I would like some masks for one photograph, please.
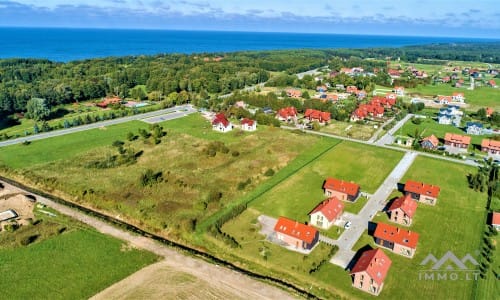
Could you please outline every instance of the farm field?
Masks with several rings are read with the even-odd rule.
[[[85,299],[140,269],[156,260],[156,256],[148,252],[130,248],[122,242],[89,229],[70,229],[69,231],[25,247],[10,249],[0,249],[0,271],[7,276],[7,280],[0,280],[0,287],[3,299]]]

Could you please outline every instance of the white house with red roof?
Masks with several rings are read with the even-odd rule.
[[[277,113],[276,118],[281,121],[287,121],[285,122],[293,121],[297,122],[297,111],[295,107],[291,106],[289,107],[287,107],[279,109]]]
[[[310,224],[323,229],[327,229],[331,227],[336,221],[340,219],[344,209],[344,204],[339,199],[334,196],[323,201],[318,205],[309,213],[310,219]]]
[[[385,279],[392,263],[388,256],[380,249],[371,249],[363,252],[352,269],[350,273],[353,278],[352,286],[356,288],[374,295],[379,295],[383,288]]]
[[[440,192],[440,187],[438,186],[423,183],[410,180],[407,180],[404,187],[404,191],[406,195],[410,195],[412,199],[425,204],[435,205],[437,201],[437,198]]]
[[[356,94],[358,92],[358,88],[355,86],[347,86],[346,88],[346,92],[352,94]]]
[[[314,121],[318,121],[321,124],[323,124],[330,121],[331,119],[331,113],[329,112],[325,112],[313,109],[306,109],[305,113],[304,114],[304,118],[310,121],[310,122]]]
[[[388,99],[395,100],[397,99],[397,95],[394,93],[386,93],[385,98]]]
[[[314,227],[300,223],[297,221],[289,219],[285,217],[280,217],[275,225],[274,230],[277,239],[282,242],[288,246],[298,249],[310,250],[315,246],[319,239],[319,233]]]
[[[391,205],[388,210],[390,214],[390,219],[391,221],[402,225],[409,226],[411,225],[413,218],[417,208],[417,201],[413,200],[410,194],[406,194],[408,195],[400,197],[393,201]]]
[[[333,178],[327,178],[324,183],[323,187],[325,195],[328,197],[335,197],[343,201],[355,201],[359,195],[360,191],[360,186],[355,183],[337,179]]]
[[[241,129],[245,131],[256,131],[257,121],[246,118],[245,118],[241,120]]]
[[[460,92],[453,92],[452,97],[452,101],[457,102],[461,102],[461,103],[465,101],[464,93]]]
[[[296,89],[287,89],[286,92],[287,96],[293,98],[298,98],[302,97],[302,92],[300,90]]]
[[[412,258],[415,254],[419,238],[419,234],[414,232],[390,225],[383,223],[378,223],[374,232],[375,243],[380,246],[384,247],[390,250],[395,253],[403,256]]]
[[[232,130],[233,128],[233,126],[231,122],[226,118],[225,114],[221,113],[217,113],[212,121],[212,126],[214,131],[215,130],[221,132],[227,132]]]
[[[500,231],[500,212],[493,212],[492,214],[492,218],[491,225],[498,231]]]
[[[498,141],[490,139],[483,139],[481,145],[481,151],[486,152],[492,155],[500,155],[500,141]]]
[[[396,86],[393,88],[393,92],[398,96],[404,96],[405,92],[405,88],[401,86]]]

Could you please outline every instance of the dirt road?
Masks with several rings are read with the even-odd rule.
[[[230,295],[230,299],[236,298],[253,299],[294,299],[290,294],[280,289],[261,282],[235,271],[206,262],[202,260],[184,255],[151,239],[142,236],[134,235],[128,232],[110,225],[96,218],[84,214],[78,211],[37,195],[37,201],[53,208],[61,213],[74,218],[95,228],[100,232],[128,242],[131,246],[147,250],[165,258],[161,263],[145,268],[143,275],[141,270],[96,295],[96,299],[106,299],[113,298],[113,291],[117,291],[116,298],[127,298],[127,293],[121,294],[128,290],[129,296],[137,299],[134,288],[134,281],[140,283],[143,279],[148,277],[149,268],[166,268],[194,277],[200,284],[200,288],[195,290],[199,295],[194,294],[185,299],[206,299],[209,294],[225,296]],[[175,279],[169,283],[168,279],[164,284],[165,291],[172,290],[179,287]],[[7,183],[2,182],[9,191],[25,192]],[[163,291],[160,287],[155,294],[162,299]],[[144,294],[144,298],[157,298],[152,295]],[[211,287],[209,290],[203,290],[203,286]]]

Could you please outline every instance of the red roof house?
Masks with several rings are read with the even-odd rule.
[[[286,90],[286,93],[288,97],[294,98],[298,98],[302,97],[302,92],[300,90],[294,89],[290,89]]]
[[[339,219],[343,212],[344,204],[339,199],[334,196],[323,201],[319,204],[309,213],[310,217],[310,224],[324,229],[328,229],[332,225]]]
[[[295,107],[291,106],[290,107],[286,107],[279,110],[278,111],[276,117],[277,118],[281,121],[287,121],[296,120],[297,115],[297,111]]]
[[[409,226],[411,225],[413,217],[416,211],[417,207],[417,202],[413,200],[410,194],[406,194],[406,196],[400,197],[393,201],[391,205],[388,210],[390,214],[390,220],[393,222],[404,225]]]
[[[331,113],[327,112],[323,112],[318,110],[310,109],[306,109],[305,114],[304,112],[304,117],[310,121],[310,122],[314,121],[318,121],[320,123],[324,123],[330,121],[331,117]]]
[[[218,113],[219,114],[216,114],[214,120],[213,118],[212,124],[213,130],[219,131],[222,132],[227,132],[232,130],[232,125],[230,121],[228,120],[224,114],[225,113]]]
[[[304,249],[308,250],[313,248],[318,241],[319,237],[319,233],[314,227],[300,223],[294,220],[289,219],[285,217],[280,217],[277,222],[274,228],[274,231],[278,240],[284,242],[287,246],[294,247],[298,249]]]
[[[489,139],[483,139],[481,145],[481,151],[486,152],[493,155],[498,154],[500,154],[500,141]]]
[[[113,104],[117,104],[121,103],[122,99],[120,97],[116,96],[111,96],[113,97],[108,97],[104,98],[101,102],[97,103],[96,105],[102,108],[106,108],[109,105]]]
[[[374,234],[375,242],[376,244],[391,250],[394,253],[408,257],[413,257],[416,251],[417,246],[419,237],[419,234],[414,232],[383,223],[378,223],[375,230]]]
[[[452,146],[452,147],[465,148],[465,150],[469,146],[471,141],[471,137],[457,134],[450,133],[446,133],[445,135],[444,142],[445,140],[445,145]]]
[[[439,140],[438,139],[435,135],[431,135],[422,139],[421,144],[422,148],[431,149],[436,149],[439,144]]]
[[[405,89],[403,88],[405,87],[399,86],[395,86],[393,90],[394,93],[396,93],[396,95],[400,96],[404,96]]]
[[[491,224],[496,230],[500,230],[500,212],[493,212],[492,215],[492,220]]]
[[[410,180],[407,180],[405,184],[404,189],[405,194],[410,195],[412,199],[426,204],[435,205],[437,201],[437,198],[440,192],[440,187],[438,186],[423,183]]]
[[[358,90],[359,89],[355,86],[347,86],[346,88],[346,92],[348,93],[355,94]]]
[[[463,102],[465,100],[464,93],[458,92],[453,92],[452,97],[452,101],[459,102]]]
[[[486,110],[486,115],[487,117],[491,117],[492,113],[493,114],[494,111],[495,110],[490,107],[487,107]]]
[[[353,278],[353,286],[374,295],[378,295],[381,291],[383,287],[385,279],[392,263],[388,256],[380,249],[371,249],[373,250],[364,251],[352,269],[350,273]]]
[[[333,178],[327,178],[325,181],[323,186],[326,197],[336,197],[340,200],[345,201],[355,201],[359,195],[360,191],[360,185],[350,182]]]
[[[397,99],[397,95],[394,93],[386,93],[385,98],[390,99],[396,100]]]
[[[245,118],[241,120],[241,126],[242,130],[249,131],[255,131],[256,129],[257,121],[246,118]]]
[[[496,81],[492,79],[490,80],[489,80],[487,84],[491,87],[496,88],[497,86],[496,82],[494,82]]]

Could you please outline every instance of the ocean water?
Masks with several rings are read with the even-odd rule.
[[[261,50],[315,48],[323,49],[329,48],[401,47],[407,45],[416,45],[447,42],[477,42],[492,41],[485,39],[400,36],[351,35],[329,34],[275,33],[249,32],[193,31],[93,29],[31,28],[0,28],[0,58],[45,58],[55,61],[65,62],[75,60],[100,57],[132,55],[146,55],[164,53],[182,53],[227,52],[245,50]]]

